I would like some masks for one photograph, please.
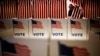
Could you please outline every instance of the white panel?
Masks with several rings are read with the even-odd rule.
[[[11,19],[2,19],[0,20],[1,24],[0,27],[1,25],[0,30],[0,36],[3,37],[13,37],[13,29],[12,28]]]
[[[47,39],[50,35],[49,36],[50,32],[49,32],[49,29],[50,29],[50,23],[48,19],[33,19],[29,21],[29,36],[30,38],[34,38],[34,39]],[[34,25],[34,26],[33,26]],[[33,27],[32,26],[33,26]]]
[[[67,26],[68,24],[66,19],[55,19],[51,20],[51,39],[55,40],[53,39],[60,40],[67,40],[67,34],[68,30],[67,32]]]
[[[89,27],[88,22],[88,20],[80,19],[70,19],[68,22],[68,40],[88,40],[88,34],[89,36],[88,29],[89,31],[88,25]],[[72,27],[72,25],[73,25],[73,26]]]
[[[28,22],[29,24],[28,19],[15,19],[13,20],[12,21],[12,26],[14,34],[14,37],[17,38],[28,38],[28,32],[29,34],[28,29],[29,29],[28,24]]]

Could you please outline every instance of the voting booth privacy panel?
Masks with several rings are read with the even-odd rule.
[[[83,52],[80,54],[79,55],[81,56],[81,54],[87,53],[91,56],[98,56],[100,55],[99,51],[100,45],[98,45],[100,42],[100,37],[99,39],[100,33],[100,20],[98,19],[91,19],[87,20],[81,19],[3,19],[1,20],[0,21],[0,36],[1,38],[2,36],[2,41],[0,37],[0,46],[1,45],[0,47],[2,47],[1,43],[5,44],[3,45],[5,46],[1,49],[4,49],[3,51],[0,50],[0,52],[3,52],[2,54],[0,53],[1,56],[3,55],[5,56],[7,54],[11,55],[15,54],[13,55],[23,56],[21,55],[30,56],[54,56],[69,55],[73,53],[74,52],[70,50],[74,47],[78,49],[76,50],[80,52],[85,50],[85,52]],[[10,53],[5,53],[5,52],[9,52]],[[6,48],[8,49],[5,50],[5,48]],[[8,47],[9,45],[9,49]],[[80,41],[77,41],[78,40]],[[12,51],[9,51],[10,50]]]
[[[2,19],[1,21],[0,19],[0,37],[4,37],[17,38],[25,38],[40,39],[46,39],[50,38],[48,39],[68,40],[88,40],[89,38],[89,33],[91,32],[95,34],[100,34],[100,25],[98,25],[100,22],[100,20],[98,19],[92,19],[88,20],[80,19],[5,19],[7,20]]]

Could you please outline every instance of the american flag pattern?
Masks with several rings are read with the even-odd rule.
[[[75,21],[71,20],[71,28],[80,29],[82,29],[81,23],[79,21]]]
[[[28,46],[27,45],[23,45],[18,43],[11,43],[5,40],[1,40],[2,48],[3,53],[2,51],[3,55],[4,56],[31,56],[31,52]]]
[[[59,56],[90,56],[90,55],[87,49],[86,48],[82,48],[74,46],[75,47],[70,47],[61,43],[59,43]]]
[[[17,56],[32,56],[30,54],[31,52],[28,47],[29,46],[19,44],[17,43],[13,44],[15,45],[16,55]]]
[[[20,21],[13,20],[13,28],[22,29],[24,29],[23,23]]]
[[[32,20],[32,28],[43,29],[43,26],[41,21]]]
[[[82,8],[81,6],[75,5],[75,6],[72,13],[71,17],[74,19],[80,19],[83,13]]]
[[[61,22],[59,21],[51,20],[51,26],[52,28],[56,28],[57,30],[57,28],[60,29],[62,28]]]

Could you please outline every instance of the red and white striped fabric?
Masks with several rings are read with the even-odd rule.
[[[49,16],[49,10],[48,12],[49,8],[48,10],[49,6],[48,8],[49,4],[49,0],[32,0],[34,1],[33,6],[33,14],[34,18],[48,18]]]
[[[16,54],[11,53],[7,52],[3,52],[3,56],[16,56]]]
[[[16,17],[16,0],[2,0],[0,1],[1,5],[0,3],[1,9],[1,14],[3,15],[0,15],[2,17],[0,19],[8,19]]]
[[[31,51],[29,50],[28,46],[24,45],[22,45],[15,43],[16,55],[17,56],[30,56]]]
[[[66,6],[66,0],[50,0],[50,5],[49,3],[50,7],[49,6],[50,10],[49,9],[50,12],[50,16],[49,14],[50,18],[65,18],[67,13],[65,12],[67,11]]]
[[[18,18],[28,18],[32,17],[32,7],[31,3],[34,3],[32,1],[28,0],[18,0],[18,6],[17,4],[18,8],[18,12],[17,10],[18,16],[17,14]]]
[[[85,48],[73,47],[73,52],[74,56],[90,56],[87,49]]]
[[[3,56],[32,56],[30,54],[31,52],[28,47],[29,46],[18,44],[19,43],[14,43],[15,48],[16,52],[16,53],[7,52],[3,52]]]
[[[83,13],[82,8],[81,6],[77,5],[75,5],[75,6],[72,13],[71,17],[74,19],[80,19]]]

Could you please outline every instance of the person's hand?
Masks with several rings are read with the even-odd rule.
[[[87,50],[88,49],[83,48],[73,47],[73,50],[74,56],[90,56]]]

